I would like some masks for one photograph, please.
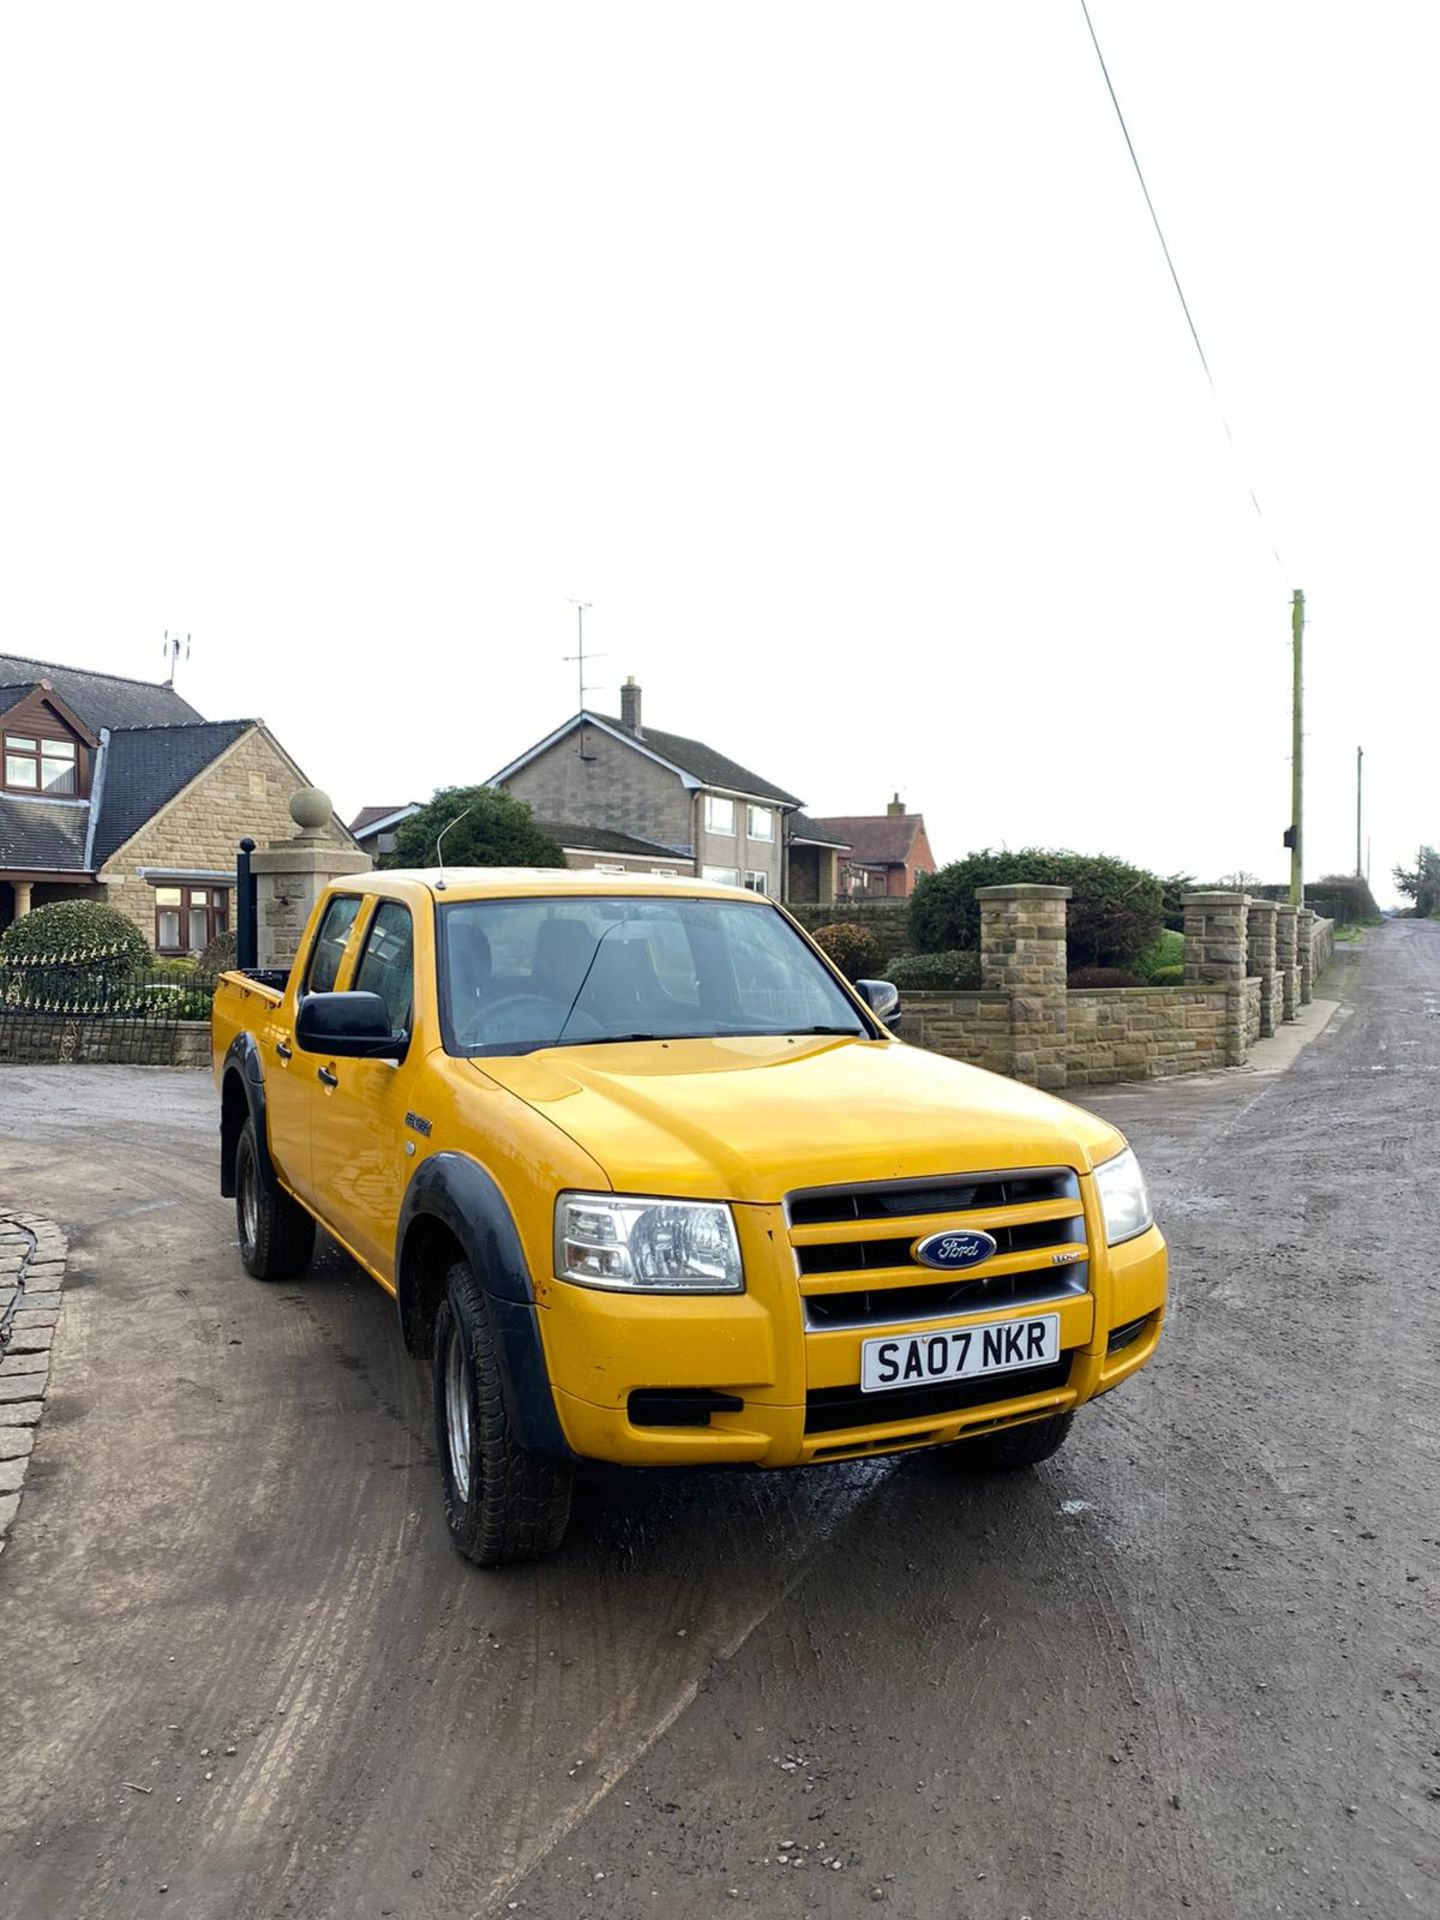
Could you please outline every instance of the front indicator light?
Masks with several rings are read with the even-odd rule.
[[[733,1216],[728,1205],[693,1201],[577,1193],[561,1194],[555,1215],[555,1269],[558,1279],[601,1289],[640,1292],[704,1293],[743,1292],[743,1273]]]

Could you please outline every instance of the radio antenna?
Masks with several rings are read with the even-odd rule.
[[[437,891],[443,891],[446,887],[442,850],[442,842],[447,833],[473,809],[476,803],[472,803],[446,823],[437,836],[436,845],[436,856],[439,875],[437,882]]]
[[[571,603],[577,610],[578,650],[576,654],[562,657],[565,662],[577,664],[577,677],[579,710],[584,711],[586,692],[597,689],[584,679],[586,662],[609,656],[603,654],[587,653],[584,638],[584,612],[593,610],[593,604],[572,599]]]
[[[169,666],[165,685],[173,689],[177,664],[183,653],[183,657],[189,660],[191,636],[188,630],[183,633],[177,630],[173,634],[168,628],[165,632],[162,651],[169,661]]]

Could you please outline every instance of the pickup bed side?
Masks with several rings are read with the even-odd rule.
[[[287,976],[283,970],[229,970],[219,980],[212,1010],[212,1059],[221,1095],[220,1191],[223,1197],[234,1198],[236,1150],[247,1117],[254,1120],[257,1153],[267,1179],[276,1174],[270,1159],[265,1114],[265,1089],[260,1049],[262,1036],[282,1002]]]

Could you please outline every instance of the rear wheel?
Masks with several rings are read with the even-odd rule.
[[[1024,1470],[1037,1465],[1056,1453],[1067,1439],[1075,1417],[1072,1411],[959,1441],[949,1450],[951,1459],[965,1470],[984,1472]]]
[[[247,1119],[237,1144],[235,1182],[238,1233],[242,1264],[251,1276],[267,1282],[295,1279],[307,1269],[313,1257],[315,1224],[311,1216],[264,1172],[260,1163],[253,1119]]]
[[[527,1453],[517,1442],[504,1403],[499,1355],[482,1291],[468,1263],[459,1262],[448,1271],[446,1294],[436,1316],[433,1372],[437,1449],[440,1457],[445,1515],[452,1542],[461,1553],[485,1568],[542,1558],[558,1547],[568,1524],[572,1478],[569,1465]]]

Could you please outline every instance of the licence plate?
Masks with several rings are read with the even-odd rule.
[[[1049,1314],[1032,1318],[980,1324],[933,1333],[873,1339],[862,1342],[861,1391],[877,1392],[1042,1366],[1059,1359],[1059,1314]]]

